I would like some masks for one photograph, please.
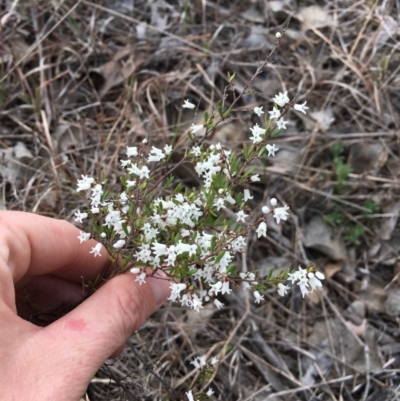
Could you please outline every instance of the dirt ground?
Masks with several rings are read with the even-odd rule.
[[[305,299],[296,291],[281,299],[274,289],[267,290],[264,303],[257,305],[241,290],[225,299],[225,307],[219,311],[209,304],[199,313],[168,303],[131,338],[121,358],[106,363],[92,381],[84,400],[186,400],[185,392],[191,387],[196,395],[211,387],[215,392],[211,400],[316,400],[383,401],[400,399],[400,227],[398,220],[400,209],[400,0],[260,1],[69,0],[1,1],[0,47],[0,209],[21,210],[73,221],[73,213],[86,202],[76,191],[76,180],[83,174],[106,177],[111,185],[118,185],[119,160],[124,157],[125,148],[146,139],[152,144],[173,144],[176,163],[189,145],[187,134],[190,124],[201,121],[204,111],[211,111],[224,95],[228,72],[236,74],[235,91],[239,94],[276,43],[276,33],[286,31],[273,57],[236,106],[236,118],[216,130],[208,142],[220,142],[233,149],[249,139],[254,106],[273,107],[272,98],[280,91],[287,91],[290,98],[309,106],[308,115],[291,112],[287,129],[274,141],[281,151],[256,171],[264,178],[252,188],[255,195],[252,206],[255,210],[263,200],[273,197],[290,206],[291,215],[286,225],[269,224],[267,239],[250,238],[247,255],[237,256],[237,266],[257,270],[263,278],[271,267],[276,271],[313,264],[327,276],[322,290]],[[217,368],[202,380],[190,362],[202,355],[219,357]],[[180,108],[185,98],[199,106],[196,116]],[[177,172],[180,179],[191,182],[191,170]]]

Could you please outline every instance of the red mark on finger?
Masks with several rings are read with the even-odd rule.
[[[88,326],[85,320],[83,319],[70,319],[65,323],[64,327],[67,331],[82,332],[88,327]]]

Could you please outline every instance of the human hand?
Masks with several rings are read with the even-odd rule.
[[[93,281],[108,265],[108,257],[104,248],[101,252],[102,256],[94,258],[89,252],[96,242],[92,240],[80,244],[77,238],[79,230],[70,223],[27,213],[5,211],[0,213],[0,390],[2,400],[78,401],[84,393],[88,384],[102,363],[120,350],[128,337],[163,303],[170,293],[168,281],[154,278],[146,279],[147,283],[141,286],[136,282],[134,274],[123,274],[110,280],[91,296],[69,313],[45,327],[40,327],[21,318],[16,311],[27,314],[26,301],[32,302],[35,309],[44,310],[68,303],[78,303],[82,298],[82,277]],[[15,297],[23,301],[20,307]]]

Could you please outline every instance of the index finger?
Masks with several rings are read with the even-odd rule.
[[[107,252],[103,247],[100,257],[95,257],[88,252],[97,244],[93,239],[82,243],[77,238],[81,230],[68,222],[24,212],[0,211],[0,256],[6,263],[10,269],[15,283],[25,275],[36,276],[46,274],[54,274],[69,281],[81,282],[82,276],[86,279],[94,279],[106,267],[109,260]]]

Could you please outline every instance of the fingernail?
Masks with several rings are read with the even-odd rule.
[[[170,295],[171,294],[171,290],[169,287],[169,282],[170,281],[166,280],[166,275],[162,272],[157,272],[157,273],[154,277],[150,277],[149,279],[149,283],[152,289],[157,307],[161,306]]]

